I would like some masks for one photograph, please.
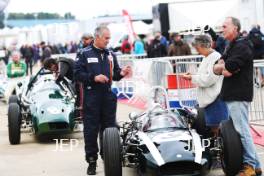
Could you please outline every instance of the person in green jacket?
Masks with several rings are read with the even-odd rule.
[[[19,52],[18,51],[14,51],[11,56],[12,61],[9,64],[8,62],[7,69],[7,74],[8,78],[12,78],[21,77],[25,75],[26,73],[26,64],[22,61],[20,60],[21,56]]]

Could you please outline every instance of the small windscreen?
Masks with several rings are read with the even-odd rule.
[[[151,114],[149,118],[150,119],[147,126],[148,126],[146,130],[150,130],[150,131],[159,129],[174,128],[186,128],[184,124],[183,124],[181,120],[179,120],[180,117],[176,114],[165,112],[164,113],[156,114]]]

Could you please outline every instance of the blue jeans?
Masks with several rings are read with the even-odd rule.
[[[236,130],[240,135],[243,148],[243,162],[244,164],[248,164],[254,167],[255,168],[261,168],[261,165],[258,157],[256,151],[253,141],[250,131],[250,129],[248,115],[249,102],[243,101],[226,101],[227,106],[229,111],[230,117],[233,121],[234,126]]]

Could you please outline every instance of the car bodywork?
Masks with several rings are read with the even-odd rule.
[[[32,119],[34,131],[39,134],[55,131],[63,131],[67,132],[72,130],[74,126],[74,99],[70,96],[65,94],[61,88],[55,83],[54,78],[50,77],[52,75],[45,75],[38,80],[35,84],[31,91],[27,95],[31,103],[29,107],[29,111]]]
[[[57,83],[53,74],[43,69],[41,69],[35,76],[18,83],[16,91],[17,93],[15,100],[9,100],[9,106],[12,112],[12,107],[15,103],[19,105],[19,112],[18,116],[20,123],[21,121],[20,128],[29,128],[37,135],[48,134],[52,133],[55,134],[64,133],[68,133],[73,131],[75,125],[74,112],[74,107],[75,99],[74,95],[70,89],[67,85],[61,82]]]
[[[188,125],[178,111],[173,112],[162,108],[157,104],[155,107],[139,116],[136,116],[136,121],[135,121],[137,132],[124,132],[128,134],[122,136],[125,141],[128,141],[128,136],[132,135],[129,140],[137,143],[137,144],[143,151],[137,154],[140,159],[138,164],[141,173],[149,175],[199,175],[205,175],[209,170],[211,166],[211,158],[207,150],[202,145],[202,140],[198,133],[195,130],[188,128]],[[132,147],[125,142],[123,145],[129,154]],[[132,161],[130,156],[128,160]]]

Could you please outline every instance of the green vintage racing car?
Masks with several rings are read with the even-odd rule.
[[[24,82],[19,82],[17,86],[16,95],[12,95],[9,97],[8,114],[8,124],[9,138],[10,144],[20,144],[21,129],[28,129],[38,136],[48,134],[64,134],[72,132],[77,122],[79,122],[78,118],[75,118],[75,97],[73,91],[66,80],[59,82],[55,80],[53,73],[42,68],[36,75],[23,81]]]

